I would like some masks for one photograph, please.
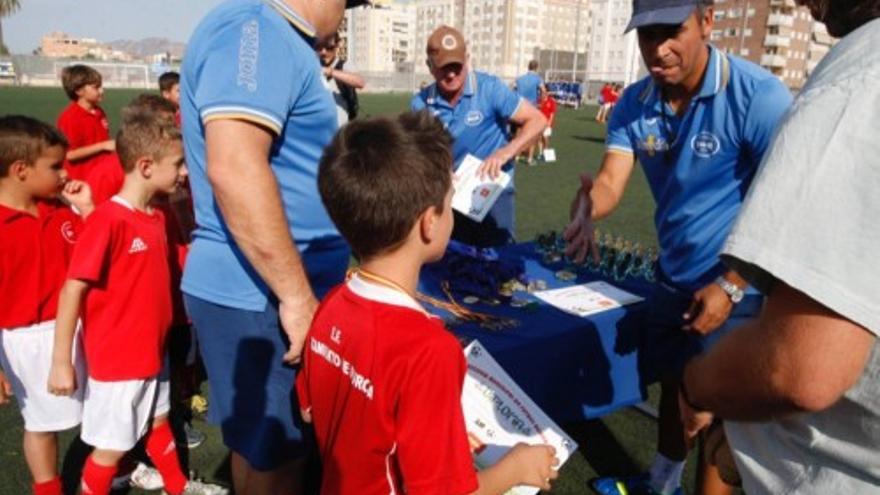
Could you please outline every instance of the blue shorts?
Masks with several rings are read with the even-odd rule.
[[[280,325],[277,300],[270,299],[263,311],[250,311],[221,305],[185,294],[186,308],[195,328],[210,387],[210,403],[208,420],[220,426],[225,445],[246,459],[253,468],[263,471],[273,470],[306,453],[308,446],[301,430],[302,424],[294,391],[295,369],[283,364],[282,357],[289,349],[289,342]],[[334,286],[342,282],[348,265],[349,253],[347,246],[321,252],[303,252],[302,256],[314,291],[319,298]]]
[[[678,377],[682,373],[687,362],[692,358],[706,351],[730,331],[757,317],[763,307],[763,296],[755,291],[747,292],[742,301],[734,306],[729,317],[723,325],[707,335],[681,330],[686,323],[682,316],[689,307],[693,299],[693,293],[681,290],[659,280],[648,300],[648,312],[646,317],[643,342],[640,351],[640,363],[644,376],[648,377],[650,383],[665,377]]]

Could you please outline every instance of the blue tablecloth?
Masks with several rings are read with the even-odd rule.
[[[603,312],[586,318],[573,316],[543,303],[532,309],[515,308],[505,304],[493,306],[478,303],[468,307],[476,311],[515,318],[520,321],[520,326],[496,331],[484,329],[475,324],[460,324],[451,329],[464,340],[478,339],[528,395],[558,423],[599,417],[623,407],[643,401],[645,381],[640,376],[638,357],[641,324],[647,305],[643,302]],[[618,281],[607,280],[595,273],[583,271],[576,281],[563,282],[555,278],[555,273],[561,266],[543,266],[542,255],[535,252],[533,244],[527,243],[499,248],[499,255],[506,259],[523,259],[527,278],[545,280],[549,289],[603,279],[625,290],[644,297],[650,294],[653,285],[643,279]],[[444,298],[440,289],[441,271],[429,265],[422,270],[421,290],[435,297]],[[535,299],[531,294],[518,292],[515,297]],[[428,306],[428,309],[444,316],[442,312]]]

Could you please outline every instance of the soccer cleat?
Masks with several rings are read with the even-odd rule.
[[[158,470],[143,463],[139,463],[135,469],[131,474],[129,484],[132,487],[139,488],[145,490],[157,490],[163,488],[164,484],[161,476]]]
[[[184,423],[184,430],[186,438],[187,447],[190,449],[194,449],[200,446],[204,442],[206,438],[205,434],[194,427],[189,423]]]
[[[229,489],[220,486],[199,481],[193,480],[189,480],[182,494],[183,495],[229,495]],[[168,495],[167,492],[163,491],[163,495]]]
[[[654,490],[650,484],[650,476],[646,473],[627,477],[614,477],[614,476],[595,478],[590,483],[591,488],[599,495],[683,495],[683,491],[680,487],[670,494],[662,494]]]
[[[189,405],[191,409],[194,414],[203,414],[207,411],[208,407],[208,403],[206,399],[200,394],[196,394],[191,397],[189,401]]]

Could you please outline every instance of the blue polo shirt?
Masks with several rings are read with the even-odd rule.
[[[453,154],[456,169],[466,154],[471,154],[482,160],[487,158],[510,141],[508,125],[510,119],[518,110],[522,99],[498,78],[488,74],[471,70],[467,76],[463,93],[456,105],[452,106],[438,91],[435,83],[428,86],[414,96],[411,102],[411,108],[415,111],[426,109],[441,120],[454,139]],[[514,184],[512,180],[510,186],[504,190],[488,215],[498,227],[507,231],[512,239],[515,228]],[[509,162],[503,169],[513,176],[514,172],[513,162]]]
[[[660,249],[659,265],[666,279],[683,290],[695,290],[709,283],[726,270],[718,257],[721,249],[778,123],[792,101],[792,95],[775,76],[756,65],[710,47],[709,62],[700,90],[681,117],[677,117],[662,97],[660,89],[649,76],[628,87],[614,109],[609,125],[606,146],[608,152],[633,154],[644,170],[656,203],[655,223]]]
[[[541,78],[536,72],[530,71],[516,79],[516,89],[518,94],[527,100],[533,105],[537,105],[539,93],[539,88],[543,83]]]
[[[270,291],[236,245],[221,215],[206,174],[204,127],[207,122],[220,119],[233,119],[253,122],[270,131],[275,137],[270,154],[270,165],[276,177],[291,233],[301,254],[327,240],[339,240],[340,236],[323,207],[317,188],[318,163],[325,145],[329,144],[337,128],[336,105],[321,82],[321,69],[313,48],[315,29],[280,0],[232,0],[221,5],[208,14],[195,30],[188,44],[181,75],[181,109],[186,158],[194,200],[197,227],[183,277],[182,288],[185,293],[217,304],[253,311],[263,311]]]

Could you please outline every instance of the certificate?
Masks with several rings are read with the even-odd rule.
[[[476,174],[483,161],[468,153],[459,165],[453,177],[453,183],[454,193],[452,201],[452,207],[461,213],[478,222],[482,222],[497,200],[501,193],[512,182],[509,174],[502,171],[495,180],[488,178],[482,179]]]
[[[642,301],[642,298],[602,281],[596,281],[580,285],[534,292],[534,296],[551,305],[563,311],[577,316],[584,317],[611,309]]]
[[[494,464],[511,448],[518,443],[539,444],[548,444],[554,447],[561,466],[577,448],[577,444],[542,411],[518,386],[480,343],[475,340],[464,349],[468,364],[468,372],[465,378],[462,397],[462,403],[468,436],[477,466],[481,469]],[[533,495],[539,491],[537,487],[518,486],[506,493],[516,495]]]

